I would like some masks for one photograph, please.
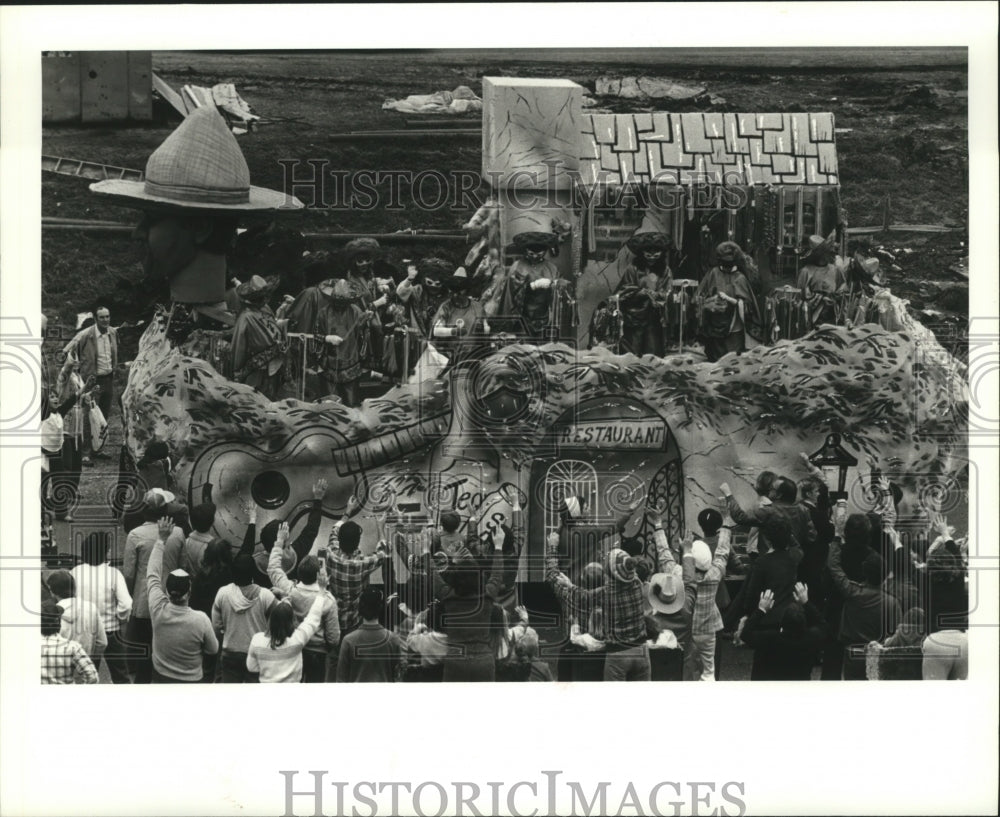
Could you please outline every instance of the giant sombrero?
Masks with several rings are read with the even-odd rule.
[[[117,179],[100,181],[89,186],[93,192],[107,196],[119,204],[142,210],[194,211],[244,220],[255,216],[272,217],[281,213],[299,210],[304,206],[298,199],[285,193],[251,185],[248,166],[235,137],[214,106],[193,110],[150,156],[147,162],[144,181]]]
[[[648,231],[635,234],[626,241],[626,246],[632,253],[637,254],[647,251],[667,251],[672,245],[672,239],[668,234],[661,232]]]

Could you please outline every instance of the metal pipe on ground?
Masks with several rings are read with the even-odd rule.
[[[343,233],[309,232],[303,233],[303,238],[312,241],[348,241],[356,238],[369,237],[385,243],[407,243],[460,242],[467,243],[468,239],[467,234],[444,231],[427,230],[418,232],[390,233],[357,232]],[[132,225],[102,221],[88,221],[80,219],[68,219],[53,217],[42,217],[42,229],[57,230],[71,230],[101,234],[131,234],[136,228]]]

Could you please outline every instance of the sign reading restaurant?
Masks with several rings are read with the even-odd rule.
[[[666,426],[660,418],[648,417],[640,419],[615,419],[609,418],[555,427],[556,440],[559,446],[571,446],[659,451],[664,450],[666,445]]]

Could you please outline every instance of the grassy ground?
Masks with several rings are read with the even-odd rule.
[[[592,92],[597,77],[644,74],[700,84],[722,99],[712,110],[763,112],[832,111],[836,115],[843,204],[850,225],[881,225],[883,200],[889,194],[894,223],[948,223],[961,229],[943,236],[889,234],[876,240],[914,249],[890,273],[890,284],[919,309],[948,289],[947,317],[967,315],[967,289],[947,268],[967,254],[966,226],[968,207],[967,71],[963,49],[836,50],[829,49],[570,51],[510,51],[273,53],[155,52],[154,69],[174,87],[231,82],[260,115],[276,121],[240,138],[255,185],[282,188],[282,160],[326,159],[331,169],[479,171],[480,147],[478,138],[338,142],[328,135],[351,130],[402,128],[402,115],[381,110],[382,100],[467,85],[479,93],[482,75],[555,76],[573,79]],[[166,298],[164,286],[143,280],[137,251],[126,238],[47,230],[43,236],[43,307],[66,321],[95,297],[109,303],[117,320],[147,315],[152,302]],[[162,123],[141,127],[45,127],[42,150],[51,154],[140,169],[174,124]],[[455,229],[472,213],[465,211],[417,209],[405,189],[401,210],[313,210],[294,217],[294,228],[306,231],[392,231],[403,228]],[[98,200],[85,181],[43,173],[43,215],[130,221],[134,213]],[[437,250],[457,261],[465,248],[454,245],[393,246],[389,260]],[[656,109],[703,110],[703,104],[672,103]],[[603,100],[618,109],[638,110],[636,101]]]
[[[833,111],[836,118],[843,205],[850,225],[881,225],[883,201],[888,194],[894,223],[947,223],[960,229],[945,235],[889,234],[855,242],[858,246],[884,244],[894,253],[896,269],[888,269],[890,286],[918,311],[932,307],[937,314],[921,314],[926,323],[950,329],[960,339],[968,314],[967,280],[948,269],[967,256],[968,180],[967,69],[962,49],[891,49],[878,51],[817,49],[683,51],[524,51],[273,53],[164,52],[154,54],[154,69],[174,87],[231,82],[260,115],[275,121],[239,138],[255,184],[280,189],[283,185],[282,159],[325,159],[336,169],[479,171],[481,147],[477,138],[337,142],[329,134],[353,130],[402,128],[402,115],[381,111],[382,100],[467,85],[479,93],[482,75],[566,77],[593,91],[597,77],[642,74],[701,84],[722,100],[712,110],[761,112]],[[144,280],[137,248],[125,238],[61,231],[44,231],[42,249],[43,309],[69,326],[77,313],[100,301],[110,306],[115,323],[148,317],[153,303],[168,298],[164,284]],[[44,127],[43,153],[140,169],[174,124],[161,122],[141,127]],[[456,229],[471,212],[418,210],[404,189],[402,210],[311,210],[296,216],[294,227],[303,231],[392,231],[404,228]],[[135,214],[97,199],[82,180],[42,173],[42,215],[129,222]],[[101,504],[116,475],[117,462],[99,461],[84,471],[80,499],[96,516],[82,510],[73,526],[57,523],[56,538],[68,548],[86,531],[115,528]],[[458,261],[465,248],[444,245],[392,245],[389,260],[437,251]],[[722,678],[747,678],[750,653],[727,644]],[[112,419],[109,449],[117,453],[122,429],[117,415]],[[598,100],[620,110],[638,110],[635,101]],[[676,103],[656,109],[703,110],[699,105]]]

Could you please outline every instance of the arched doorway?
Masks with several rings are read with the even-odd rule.
[[[573,495],[586,499],[586,510],[572,525],[576,554],[565,567],[572,572],[580,560],[598,558],[621,520],[630,518],[626,530],[629,547],[653,560],[656,548],[644,515],[645,508],[661,503],[666,507],[665,526],[672,542],[684,529],[683,476],[679,450],[668,424],[654,408],[629,397],[611,396],[591,399],[572,409],[553,424],[531,467],[528,530],[529,557],[521,580],[544,581],[545,543],[549,534],[559,529],[564,497]]]

